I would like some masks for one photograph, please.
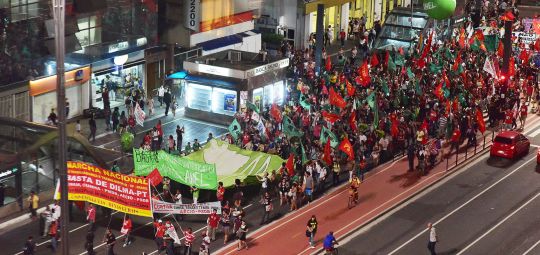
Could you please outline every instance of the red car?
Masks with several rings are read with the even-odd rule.
[[[529,152],[530,146],[530,142],[525,136],[518,132],[512,131],[503,131],[498,134],[495,138],[490,150],[490,156],[495,156],[512,159],[516,158],[521,155],[525,155]]]
[[[537,164],[540,164],[540,147],[537,152]]]

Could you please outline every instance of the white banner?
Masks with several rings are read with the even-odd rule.
[[[138,125],[143,126],[144,124],[145,117],[145,113],[137,103],[134,111],[135,119]]]
[[[170,203],[158,200],[152,200],[152,209],[153,213],[178,214],[211,214],[213,211],[213,209],[216,209],[218,215],[221,214],[221,206],[220,202],[214,202],[195,204],[180,204]]]

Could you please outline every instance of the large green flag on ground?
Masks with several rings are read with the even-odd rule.
[[[218,183],[215,165],[198,162],[187,158],[169,154],[162,150],[156,151],[151,151],[140,149],[133,149],[134,169],[135,176],[145,176],[157,168],[161,175],[183,184],[196,187],[202,189],[206,189],[213,190],[217,189]]]
[[[228,130],[229,132],[233,137],[236,141],[238,139],[238,135],[242,132],[240,123],[236,120],[238,119],[234,119],[232,123],[229,125]]]
[[[283,132],[286,136],[291,137],[299,137],[303,135],[303,134],[304,133],[297,129],[292,121],[288,116],[284,116],[283,123]]]

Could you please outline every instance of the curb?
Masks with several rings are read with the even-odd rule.
[[[443,171],[444,175],[432,183],[420,189],[401,201],[381,212],[365,222],[350,230],[335,240],[340,241],[348,237],[370,224],[376,221],[390,212],[402,205],[418,196],[421,193],[432,187],[440,182],[459,172],[457,171],[453,171],[454,169],[458,169],[468,164],[472,161],[477,159],[483,155],[487,152],[489,152],[490,145],[485,148],[486,149],[481,150],[475,155],[467,159],[462,163],[461,167],[455,166],[451,167],[447,170]],[[319,248],[318,250],[310,254],[323,254],[324,250],[323,248]]]

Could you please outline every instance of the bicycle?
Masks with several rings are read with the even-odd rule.
[[[338,255],[338,249],[335,244],[334,246],[331,250],[325,249],[325,255]]]

